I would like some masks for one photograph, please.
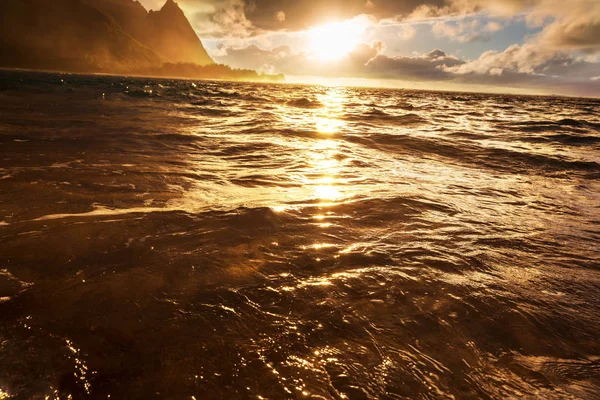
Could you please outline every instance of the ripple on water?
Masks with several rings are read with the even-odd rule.
[[[0,125],[0,311],[0,397],[147,398],[462,398],[595,398],[598,393],[600,278],[597,266],[600,217],[597,202],[599,104],[596,100],[215,82],[199,82],[94,76],[68,76],[69,97],[64,97],[63,75],[2,71],[9,84],[0,100],[5,117]]]

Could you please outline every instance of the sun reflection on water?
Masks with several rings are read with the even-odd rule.
[[[317,95],[318,100],[324,107],[315,111],[314,117],[315,125],[317,132],[324,134],[334,134],[340,131],[345,126],[345,121],[341,117],[344,111],[344,105],[346,98],[342,90],[338,88],[334,89],[332,88],[325,93]]]
[[[300,189],[288,194],[287,198],[295,202],[306,199],[315,200],[319,207],[327,207],[339,204],[352,197],[349,191],[348,180],[344,178],[342,172],[345,166],[344,142],[340,137],[346,128],[346,123],[344,116],[347,97],[344,88],[329,88],[316,95],[315,103],[320,106],[314,108],[310,107],[301,112],[295,111],[291,116],[289,110],[282,111],[282,118],[289,124],[296,125],[303,130],[309,130],[317,134],[308,141],[300,140],[293,142],[302,151],[301,156],[306,166],[297,176],[297,181]],[[294,207],[284,203],[277,203],[270,207],[278,213]],[[326,228],[332,226],[332,222],[319,222],[319,227]]]
[[[344,122],[339,120],[330,118],[325,116],[317,115],[315,118],[315,123],[317,132],[325,134],[333,134],[338,132],[341,127],[342,129]]]
[[[1,387],[0,390],[0,400],[9,399],[11,397],[9,393],[3,389]]]
[[[334,201],[342,197],[342,196],[338,188],[335,186],[327,184],[328,185],[319,185],[315,187],[315,192],[318,198],[326,200],[330,200]]]
[[[340,170],[341,164],[339,160],[340,148],[340,141],[335,139],[335,135],[344,129],[345,123],[342,117],[344,110],[344,104],[346,100],[343,90],[338,88],[331,88],[326,92],[317,96],[318,100],[323,104],[323,108],[315,111],[314,120],[315,130],[319,133],[328,135],[328,138],[319,140],[310,148],[309,157],[313,169],[310,174],[319,178],[308,179],[308,183],[313,186],[315,195],[318,199],[328,201],[339,201],[344,197],[341,188],[344,182],[338,178]]]

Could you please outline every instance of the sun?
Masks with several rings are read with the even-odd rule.
[[[340,22],[333,22],[313,28],[308,31],[308,49],[311,55],[316,59],[320,61],[327,62],[339,60],[354,50],[361,41],[364,34],[365,28],[361,22],[356,20],[351,20]]]

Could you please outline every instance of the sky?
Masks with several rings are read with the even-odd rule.
[[[600,0],[287,0],[176,0],[183,10],[214,60],[237,68],[248,68],[267,73],[284,73],[288,81],[329,83],[432,89],[579,95],[600,97]],[[140,0],[147,9],[159,9],[166,0]]]

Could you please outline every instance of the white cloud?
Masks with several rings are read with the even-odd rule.
[[[472,18],[455,21],[438,21],[432,25],[432,33],[439,38],[447,37],[451,40],[466,43],[477,41],[487,41],[491,39],[491,34],[500,30],[503,29],[503,25],[497,21],[490,21],[486,23],[477,18]]]
[[[459,65],[445,68],[446,71],[458,74],[497,74],[498,69],[524,74],[553,76],[562,71],[559,71],[568,67],[588,64],[564,53],[555,51],[529,43],[521,46],[516,44],[508,47],[504,52],[490,51],[485,52],[476,60]],[[559,75],[565,75],[564,71]]]
[[[401,40],[406,41],[407,41],[415,37],[417,32],[415,28],[411,25],[400,25],[398,28],[398,36]]]
[[[539,44],[557,49],[567,49],[573,51],[582,51],[592,53],[600,52],[600,0],[500,0],[496,1],[480,0],[450,0],[450,5],[445,7],[428,7],[422,8],[431,15],[458,14],[467,14],[475,12],[485,12],[489,14],[507,17],[513,17],[520,13],[525,13],[526,19],[531,26],[538,27],[549,21],[541,33],[536,39]]]

